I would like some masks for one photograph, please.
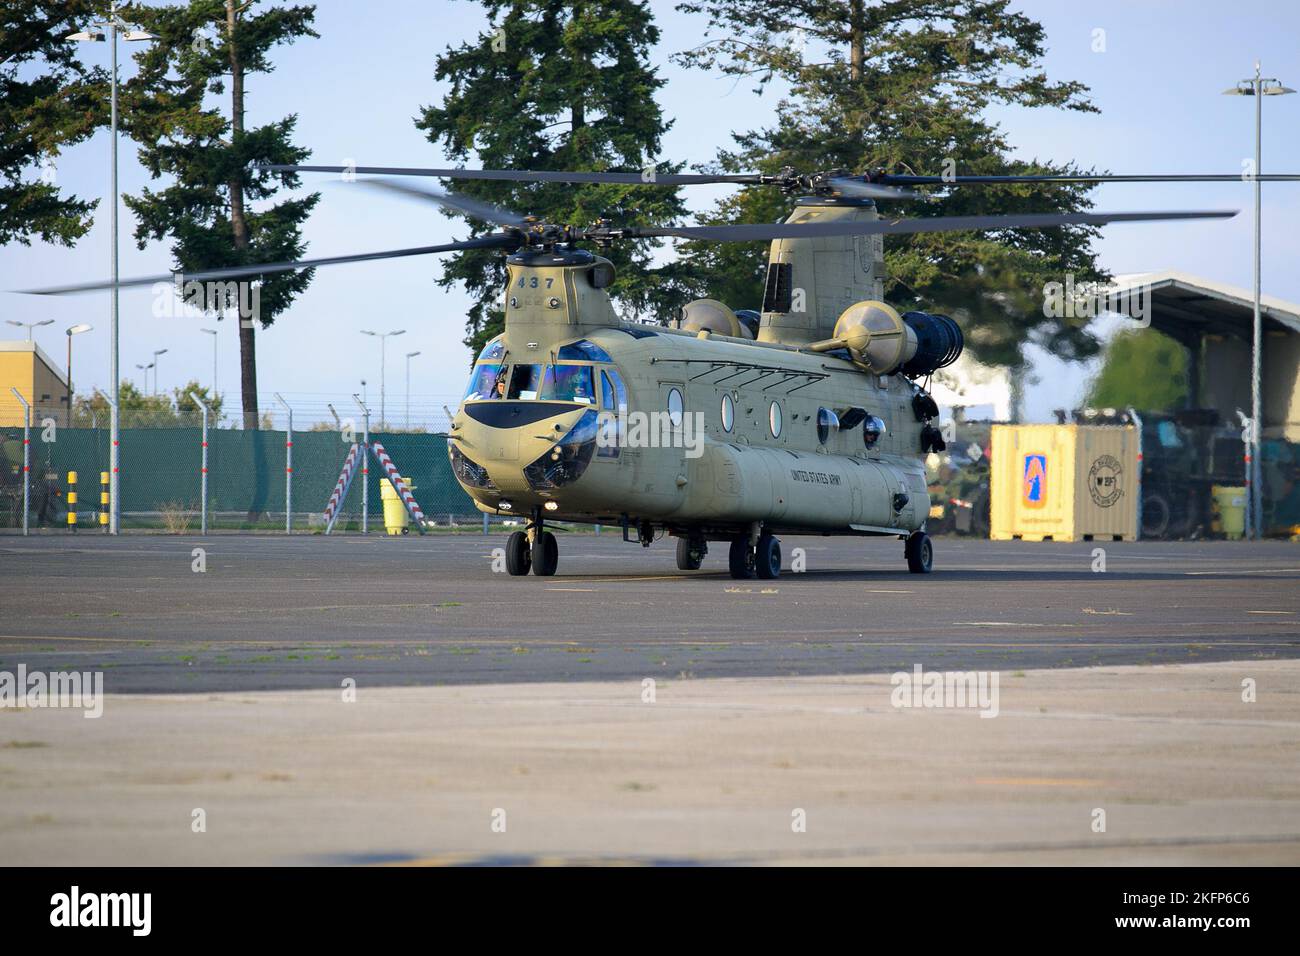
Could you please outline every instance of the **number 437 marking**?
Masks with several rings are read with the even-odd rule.
[[[520,276],[516,286],[522,288],[526,287],[533,288],[540,288],[539,277],[535,276]],[[544,279],[545,284],[545,288],[550,289],[554,281],[554,277],[548,277]]]

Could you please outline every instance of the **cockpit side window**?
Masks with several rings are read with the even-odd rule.
[[[521,364],[512,366],[509,388],[506,397],[510,399],[527,400],[537,399],[542,377],[542,365],[525,365]]]
[[[478,362],[497,360],[503,357],[504,353],[504,342],[499,338],[492,341],[487,344],[478,358]]]

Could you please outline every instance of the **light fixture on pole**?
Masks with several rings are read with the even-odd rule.
[[[212,336],[213,348],[213,369],[211,385],[211,389],[208,396],[210,401],[215,401],[217,392],[217,373],[218,347],[217,330],[206,328],[201,328],[200,331]]]
[[[25,327],[27,331],[26,341],[32,342],[32,330],[36,327],[40,327],[53,324],[55,320],[53,319],[42,320],[29,323],[11,319],[6,321],[11,325],[22,328]]]
[[[1256,60],[1254,77],[1237,82],[1236,86],[1224,91],[1224,95],[1255,96],[1255,148],[1252,174],[1248,178],[1254,181],[1253,317],[1251,377],[1251,419],[1247,443],[1247,476],[1248,492],[1246,537],[1262,538],[1263,531],[1262,510],[1262,474],[1260,458],[1260,441],[1262,429],[1261,370],[1262,358],[1261,279],[1261,184],[1260,180],[1262,153],[1262,97],[1267,96],[1286,95],[1296,91],[1282,85],[1278,79],[1261,77],[1260,63]]]
[[[120,374],[119,370],[118,221],[118,82],[117,39],[120,32],[126,41],[135,42],[157,39],[153,35],[141,30],[134,30],[117,15],[119,5],[117,0],[112,0],[107,21],[92,23],[86,30],[70,34],[66,39],[71,41],[104,42],[107,37],[111,42],[110,143],[111,165],[110,226],[111,269],[112,276],[110,326],[110,503],[109,534],[117,534],[119,529],[119,394]]]
[[[158,388],[158,357],[169,350],[165,348],[153,351],[154,381],[154,387],[153,394],[156,395]]]
[[[363,334],[379,338],[381,345],[381,405],[379,425],[381,429],[386,428],[385,407],[385,349],[387,337],[404,334],[405,329],[392,331],[385,333],[380,333],[368,330],[361,330]]]
[[[92,330],[92,325],[80,323],[66,329],[67,343],[66,386],[66,402],[67,406],[65,426],[71,428],[71,415],[74,390],[72,382],[72,340],[74,335],[84,333]]]
[[[152,362],[146,365],[137,363],[135,367],[144,373],[144,386],[141,394],[144,395],[149,394],[149,370],[155,366]]]
[[[421,354],[419,350],[406,353],[406,385],[405,406],[406,429],[409,431],[411,427],[410,422],[410,359],[417,356]]]

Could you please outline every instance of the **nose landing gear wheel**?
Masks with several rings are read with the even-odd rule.
[[[704,558],[707,553],[707,545],[703,540],[684,538],[678,538],[676,546],[676,562],[679,570],[688,571],[698,570],[701,566]]]
[[[540,533],[532,568],[534,574],[538,576],[550,576],[555,574],[558,564],[558,545],[554,535],[547,530]]]
[[[748,537],[740,537],[731,542],[729,552],[729,569],[731,577],[735,579],[751,579],[755,577],[756,570],[755,565],[754,552],[749,546]]]
[[[907,540],[905,546],[905,556],[910,572],[918,574],[932,574],[933,548],[932,543],[927,533],[918,531],[912,534]]]
[[[513,576],[520,576],[528,574],[532,563],[530,550],[526,534],[521,531],[511,533],[506,546],[506,568],[508,573]]]
[[[759,539],[755,556],[755,568],[760,579],[771,580],[775,579],[780,575],[782,557],[779,540],[775,537],[764,533]]]

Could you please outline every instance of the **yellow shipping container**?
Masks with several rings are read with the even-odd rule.
[[[1139,433],[1133,426],[995,425],[992,430],[990,487],[992,540],[1136,540],[1138,532],[1138,503],[1140,498]]]

